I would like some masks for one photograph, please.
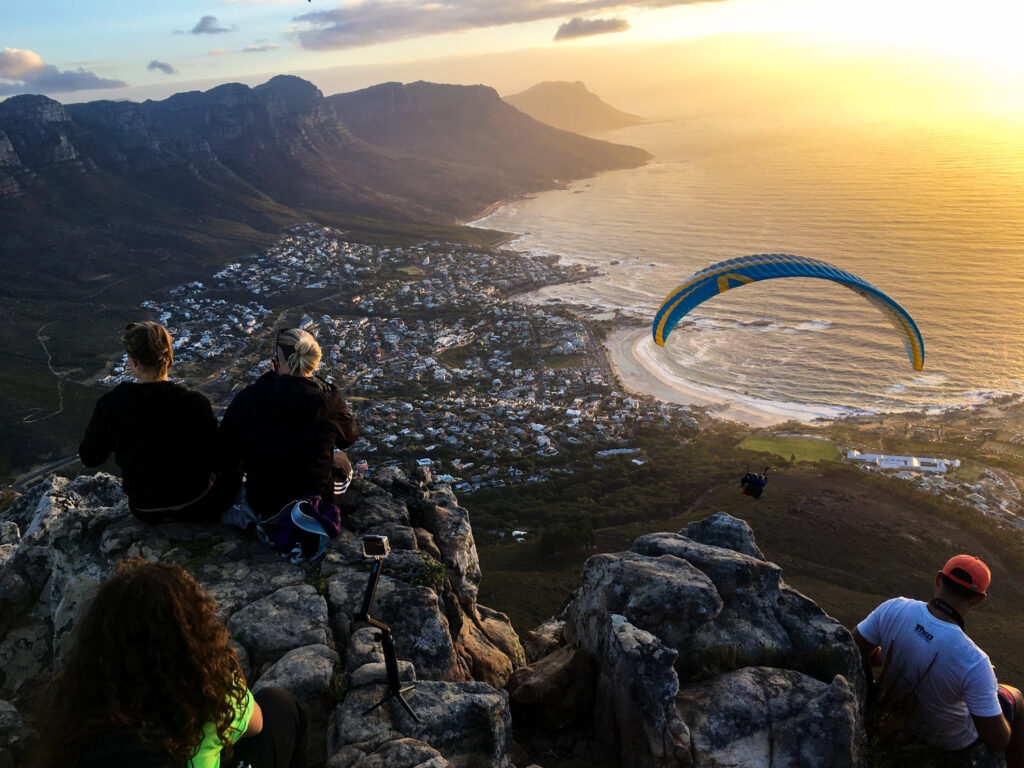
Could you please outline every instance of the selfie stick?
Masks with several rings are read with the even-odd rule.
[[[381,631],[377,637],[381,644],[384,658],[389,692],[378,702],[363,712],[365,716],[394,697],[417,723],[421,721],[402,694],[412,690],[415,686],[402,687],[399,674],[395,642],[389,626],[382,622],[371,617],[369,611],[373,601],[385,555],[373,555],[373,562],[360,612],[354,615],[354,620],[368,624]]]

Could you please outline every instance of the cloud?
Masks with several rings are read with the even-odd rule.
[[[211,15],[204,15],[190,31],[193,34],[218,34],[232,31],[227,27],[219,26],[217,18]]]
[[[271,51],[279,48],[278,44],[271,43],[260,45],[250,45],[242,49],[242,53],[255,53]]]
[[[296,34],[301,47],[314,50],[347,48],[438,34],[546,20],[574,17],[629,8],[640,9],[665,8],[705,2],[719,2],[724,0],[365,0],[357,4],[349,4],[330,10],[316,11],[296,16],[295,21],[307,24]]]
[[[46,64],[42,58],[33,51],[9,48],[4,48],[0,55],[0,96],[5,96],[24,93],[49,93],[124,87],[126,83],[119,80],[105,79],[83,69],[60,71],[55,66]]]
[[[168,75],[178,74],[176,71],[170,64],[154,60],[148,64],[147,69],[151,71],[160,71]]]
[[[626,20],[621,18],[585,19],[581,17],[573,17],[571,20],[560,25],[553,39],[558,41],[590,36],[620,32],[632,28]]]
[[[211,56],[218,56],[226,54],[228,50],[221,48],[217,48],[209,50],[208,55]]]
[[[0,78],[15,80],[21,80],[45,68],[45,63],[41,57],[33,51],[10,48],[5,48],[0,54]]]

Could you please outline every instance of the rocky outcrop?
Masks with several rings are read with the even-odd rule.
[[[302,567],[284,562],[247,532],[228,527],[177,524],[149,527],[130,517],[118,480],[108,475],[49,479],[18,499],[0,520],[0,746],[18,756],[31,729],[31,697],[51,676],[73,636],[78,617],[116,562],[130,556],[181,564],[216,597],[252,689],[277,684],[291,691],[309,714],[312,764],[340,766],[509,766],[511,720],[504,683],[526,659],[506,616],[476,604],[480,570],[467,513],[445,485],[435,485],[426,471],[413,478],[388,470],[371,483],[358,480],[345,498],[344,529],[320,564]],[[421,722],[414,721],[394,699],[370,710],[388,694],[377,631],[354,623],[368,579],[359,544],[362,533],[388,534],[393,546],[370,614],[394,627],[401,676],[416,685],[406,696]],[[430,554],[417,547],[424,535],[434,542]]]
[[[581,768],[746,768],[756,766],[859,768],[868,762],[864,724],[864,688],[858,655],[848,632],[782,579],[779,567],[765,559],[746,524],[722,513],[689,525],[685,532],[642,535],[627,552],[595,555],[583,567],[582,582],[557,615],[527,635],[528,657],[506,617],[477,603],[481,572],[468,514],[449,489],[422,470],[412,477],[386,468],[370,482],[357,481],[346,497],[344,528],[318,565],[297,566],[282,561],[247,533],[223,526],[144,526],[129,515],[117,479],[103,474],[71,480],[51,478],[17,500],[0,521],[0,762],[22,755],[33,729],[30,701],[62,659],[84,606],[117,561],[128,556],[179,563],[215,595],[252,689],[275,685],[289,689],[305,707],[312,736],[311,764],[339,768],[454,768],[535,764]],[[356,622],[368,581],[359,538],[365,533],[387,534],[392,545],[370,614],[392,626],[398,655],[397,673],[413,716],[390,691],[379,629]],[[905,755],[872,754],[872,765],[945,765],[928,751],[915,751],[909,764]],[[970,765],[998,767],[1001,758],[982,748],[970,756]]]
[[[549,652],[514,674],[509,684],[514,716],[546,725],[546,729],[575,728],[579,739],[594,740],[592,764],[669,768],[723,768],[727,766],[860,766],[864,763],[863,682],[859,658],[849,633],[810,601],[784,584],[778,567],[764,559],[745,523],[720,513],[677,534],[659,533],[638,538],[629,552],[590,557],[583,570],[583,584],[560,615],[527,637],[531,652]],[[596,692],[591,699],[584,695],[588,685]]]

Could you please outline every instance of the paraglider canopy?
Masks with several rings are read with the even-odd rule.
[[[681,319],[694,308],[714,296],[734,288],[769,279],[795,277],[820,278],[844,285],[865,298],[878,308],[902,336],[908,356],[915,370],[923,370],[924,346],[923,339],[915,321],[895,300],[863,279],[820,260],[784,254],[764,254],[747,256],[716,263],[696,273],[670,292],[655,315],[652,326],[654,341],[663,347],[668,336]]]

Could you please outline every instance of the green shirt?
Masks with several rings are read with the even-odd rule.
[[[216,723],[209,722],[204,725],[203,732],[203,739],[196,753],[189,763],[189,768],[219,768],[221,751],[224,745],[216,733]],[[236,742],[248,728],[250,719],[253,713],[255,703],[252,693],[247,688],[245,698],[240,709],[236,709],[236,716],[230,727],[228,734],[230,743]]]

